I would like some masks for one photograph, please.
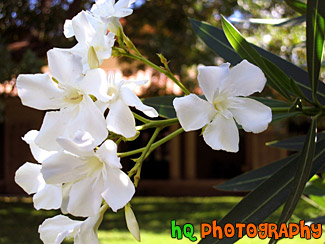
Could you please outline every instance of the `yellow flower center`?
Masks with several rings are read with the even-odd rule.
[[[74,89],[75,90],[71,90],[67,96],[65,98],[66,101],[70,103],[77,104],[81,102],[83,98],[83,95],[78,92],[78,91]]]

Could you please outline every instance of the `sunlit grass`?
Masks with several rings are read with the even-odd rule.
[[[209,197],[205,198],[199,197],[178,198],[148,197],[137,197],[132,200],[132,207],[138,220],[141,231],[142,244],[178,243],[181,244],[198,243],[189,241],[185,236],[182,240],[171,239],[170,226],[171,220],[176,220],[176,224],[181,226],[187,223],[193,223],[195,232],[194,235],[200,239],[200,223],[204,222],[211,223],[212,220],[217,220],[223,217],[241,198],[235,197]],[[57,211],[36,211],[33,206],[29,197],[22,200],[17,198],[9,199],[0,198],[0,244],[40,244],[38,230],[38,226],[47,218],[54,216],[60,212]],[[119,211],[115,213],[108,211],[100,228],[99,237],[101,244],[117,243],[126,244],[133,244],[137,243],[127,229],[124,217],[124,211]],[[301,219],[308,219],[324,214],[319,210],[302,201],[299,204],[292,221],[297,222]],[[286,239],[278,242],[283,244],[290,243],[306,243],[324,244],[325,236],[318,240],[313,239],[309,241],[297,238],[290,240]],[[236,243],[243,244],[268,243],[267,239],[263,241],[257,238],[251,239],[246,237]],[[266,221],[276,221],[281,213],[279,210]]]

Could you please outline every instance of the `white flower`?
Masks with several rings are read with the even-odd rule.
[[[47,110],[60,109],[60,111],[47,112],[44,118],[42,126],[38,135],[34,141],[37,145],[49,151],[56,151],[61,148],[56,142],[57,136],[72,137],[78,129],[87,131],[93,135],[95,139],[95,144],[99,145],[108,135],[104,116],[89,96],[89,92],[80,85],[81,82],[87,82],[94,83],[101,82],[93,79],[95,72],[101,72],[97,69],[91,70],[85,75],[82,75],[82,65],[79,57],[68,52],[56,49],[53,49],[47,52],[50,72],[53,77],[52,79],[48,74],[22,75],[18,75],[17,84],[18,94],[24,105],[41,110]]]
[[[157,117],[158,115],[157,111],[153,108],[143,104],[137,96],[128,86],[131,83],[135,84],[140,85],[145,83],[145,81],[127,81],[121,80],[119,81],[115,80],[114,76],[112,75],[107,76],[105,72],[101,71],[96,73],[96,77],[93,78],[94,80],[101,81],[96,84],[90,85],[87,89],[91,90],[92,93],[97,99],[105,104],[106,107],[108,103],[109,112],[106,118],[107,126],[108,130],[121,135],[126,138],[130,138],[136,136],[135,120],[133,115],[129,107],[130,106],[134,107],[138,110],[142,111],[146,115],[150,117]],[[85,86],[87,85],[85,82]]]
[[[83,68],[83,73],[90,69],[88,62],[88,56],[89,50],[92,46],[95,51],[100,65],[106,59],[111,58],[112,47],[115,41],[115,35],[111,32],[107,33],[108,25],[100,19],[95,17],[88,12],[82,11],[71,20],[66,20],[64,27],[64,33],[66,37],[70,37],[74,36],[78,42],[73,48],[65,50],[78,55],[82,58]]]
[[[120,17],[125,17],[132,14],[134,10],[130,9],[131,4],[135,2],[135,0],[118,0],[115,4],[115,0],[96,0],[96,3],[92,6],[91,11],[94,14],[104,18],[115,17],[122,18]]]
[[[64,150],[53,155],[45,160],[41,171],[47,184],[64,184],[63,189],[63,193],[64,197],[61,209],[64,213],[70,213],[76,216],[81,216],[85,217],[95,215],[99,210],[103,198],[113,211],[117,211],[130,201],[135,191],[134,186],[130,179],[121,169],[120,159],[117,156],[117,146],[112,140],[106,140],[95,153],[93,149],[95,147],[94,140],[89,133],[79,131],[73,140],[66,138],[58,138],[57,140]]]
[[[272,119],[271,109],[263,104],[252,99],[241,97],[250,95],[256,92],[261,92],[265,85],[266,79],[262,71],[256,66],[243,59],[242,62],[229,70],[229,62],[218,67],[200,67],[198,77],[199,84],[207,100],[204,100],[193,94],[180,98],[175,98],[173,104],[180,122],[185,131],[197,130],[206,126],[203,132],[203,137],[206,143],[212,148],[216,150],[225,150],[231,152],[238,152],[239,134],[235,121],[242,126],[243,129],[248,132],[259,133],[265,130]]]
[[[61,207],[62,199],[62,193],[61,184],[50,185],[45,183],[43,176],[41,172],[41,164],[38,164],[27,162],[19,168],[16,172],[15,176],[15,180],[18,185],[23,188],[26,193],[30,194],[34,194],[33,198],[34,206],[37,210],[42,209],[57,209]],[[36,160],[41,163],[46,158],[52,155],[55,152],[48,152],[41,149],[33,142],[39,131],[32,130],[25,135],[23,139],[29,144],[33,155]]]
[[[105,22],[108,30],[113,33],[117,34],[118,28],[122,28],[122,26],[119,21],[119,18],[125,17],[132,14],[134,10],[130,9],[131,4],[135,2],[135,0],[120,0],[115,3],[115,0],[96,0],[96,3],[92,6],[91,10],[90,10],[93,15]]]
[[[97,229],[95,229],[95,226],[100,217],[100,214],[96,214],[95,216],[89,217],[83,221],[72,220],[67,217],[62,215],[58,215],[52,218],[46,219],[39,227],[38,233],[40,233],[40,237],[44,244],[58,244],[62,243],[65,238],[69,239],[73,238],[75,244],[99,244],[97,236]]]

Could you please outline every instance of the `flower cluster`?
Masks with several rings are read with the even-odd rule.
[[[29,194],[33,194],[34,205],[36,209],[61,209],[62,213],[87,218],[83,221],[77,221],[63,215],[45,220],[39,229],[41,239],[45,244],[60,243],[67,237],[73,237],[76,243],[98,243],[96,232],[102,218],[104,210],[109,207],[114,211],[124,207],[132,198],[135,192],[134,185],[128,176],[121,169],[120,159],[117,155],[117,144],[112,140],[107,139],[110,133],[117,134],[124,138],[130,138],[136,136],[135,120],[129,106],[134,107],[150,117],[158,117],[156,110],[143,104],[133,91],[128,86],[127,82],[122,80],[116,81],[113,75],[108,75],[98,67],[104,60],[110,58],[117,31],[121,26],[119,18],[132,14],[131,4],[135,1],[129,0],[120,0],[116,4],[114,0],[98,0],[89,11],[81,11],[71,20],[66,20],[64,27],[64,33],[67,38],[75,37],[78,43],[70,49],[55,48],[47,52],[50,74],[21,74],[17,79],[18,94],[23,104],[32,108],[43,110],[47,110],[40,131],[29,131],[22,139],[28,144],[35,159],[38,163],[27,162],[16,171],[15,181]],[[105,111],[109,109],[108,116],[104,117]],[[142,81],[137,81],[138,86],[145,83]]]
[[[239,136],[237,124],[241,125],[244,131],[258,133],[264,131],[272,119],[271,109],[258,101],[244,97],[256,92],[261,92],[265,86],[266,78],[260,69],[245,60],[230,70],[228,63],[217,67],[200,67],[198,77],[199,84],[205,96],[205,100],[188,92],[169,70],[167,60],[161,55],[161,60],[165,67],[164,69],[154,65],[162,73],[171,75],[175,83],[188,95],[184,97],[174,99],[173,103],[178,119],[153,121],[136,114],[145,125],[136,127],[135,116],[130,106],[152,118],[159,116],[155,109],[144,104],[129,87],[130,81],[116,80],[113,74],[107,74],[99,67],[104,60],[111,57],[116,37],[119,41],[119,50],[132,57],[127,47],[137,53],[136,59],[150,65],[150,61],[144,59],[129,39],[123,33],[119,18],[129,16],[133,11],[130,7],[136,0],[97,0],[90,11],[82,11],[70,20],[66,20],[64,26],[64,35],[68,38],[75,37],[77,44],[69,49],[55,48],[48,51],[47,55],[50,74],[22,74],[18,76],[16,84],[19,96],[23,104],[32,108],[47,111],[39,131],[31,130],[22,139],[28,144],[37,163],[27,162],[16,171],[15,181],[29,194],[33,194],[34,208],[39,209],[61,209],[61,213],[86,218],[82,221],[71,219],[64,215],[59,215],[44,221],[39,228],[41,240],[46,244],[59,244],[66,238],[73,238],[75,243],[81,244],[98,243],[97,231],[106,210],[110,207],[114,212],[124,207],[128,228],[136,239],[140,240],[138,225],[129,203],[133,196],[139,179],[143,160],[154,150],[152,146],[161,129],[179,121],[183,128],[155,143],[155,147],[164,143],[185,130],[190,131],[203,128],[203,138],[212,149],[233,152],[238,151]],[[120,140],[133,140],[142,128],[157,128],[146,147],[135,151],[142,153],[127,176],[122,170],[122,166],[117,151]],[[131,83],[141,86],[146,81],[135,81]],[[129,178],[134,176],[134,182]]]

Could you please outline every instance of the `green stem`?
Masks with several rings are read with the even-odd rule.
[[[149,123],[152,121],[141,116],[134,112],[133,113],[134,117],[138,120],[144,123]]]
[[[162,120],[150,121],[150,122],[136,127],[137,130],[143,130],[154,127],[164,127],[174,124],[178,123],[178,119],[177,118],[173,118],[171,119]]]
[[[160,67],[150,61],[141,55],[137,56],[133,54],[129,53],[120,53],[122,57],[123,56],[128,57],[142,62],[153,68],[159,72],[162,73],[172,80],[175,84],[179,86],[186,95],[189,95],[190,93],[188,89],[173,75],[170,71]]]
[[[134,180],[134,184],[136,188],[140,179],[141,170],[143,161],[148,157],[150,153],[148,153],[150,150],[153,143],[157,137],[162,128],[163,127],[157,127],[155,131],[150,139],[148,143],[144,149],[140,157],[136,160],[136,164],[134,166],[130,171],[128,175],[130,177],[132,177],[135,173]]]
[[[151,151],[155,150],[158,147],[172,139],[183,132],[184,132],[184,130],[183,128],[179,128],[179,129],[170,134],[162,139],[152,144],[151,149]],[[126,152],[118,153],[118,157],[122,158],[124,157],[133,156],[131,155],[142,153],[145,149],[145,147]]]

